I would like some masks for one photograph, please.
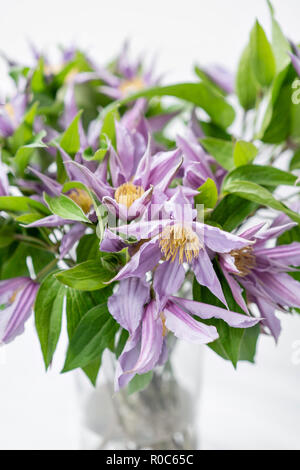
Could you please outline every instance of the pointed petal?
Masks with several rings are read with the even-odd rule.
[[[84,235],[86,228],[83,224],[79,223],[75,223],[70,229],[62,238],[59,250],[60,254],[60,259],[64,258],[65,256],[79,239]]]
[[[192,263],[192,267],[197,280],[199,284],[205,286],[226,306],[228,305],[224,296],[220,282],[214,270],[213,266],[209,257],[205,249],[200,249],[198,258],[195,258]]]
[[[159,242],[151,240],[152,241],[144,243],[141,247],[131,259],[110,282],[136,276],[137,277],[144,277],[146,273],[154,268],[159,261],[161,257],[161,251],[157,243]]]
[[[169,296],[176,293],[182,285],[185,278],[185,270],[182,265],[175,258],[174,262],[170,261],[166,261],[158,265],[155,271],[154,276],[153,286],[157,297],[160,303],[160,307],[163,308],[163,306]]]
[[[164,309],[165,323],[167,328],[175,334],[179,339],[198,344],[206,344],[215,340],[219,337],[216,328],[213,326],[209,326],[195,320],[192,316],[181,309],[178,305],[171,301],[169,301]]]
[[[72,224],[75,222],[74,221],[66,219],[64,219],[57,215],[52,215],[45,217],[29,224],[21,224],[24,226],[28,228],[35,227],[56,227],[61,226],[67,224]]]
[[[119,290],[108,299],[108,308],[111,314],[118,323],[124,328],[129,331],[130,335],[134,333],[140,324],[144,310],[144,305],[150,300],[150,286],[144,280],[134,277],[120,281]]]
[[[228,324],[233,327],[240,328],[246,328],[251,327],[258,323],[260,319],[241,314],[212,305],[181,298],[172,297],[172,301],[179,305],[179,306],[192,314],[204,319],[216,318],[224,320]]]
[[[33,168],[29,167],[28,169],[36,176],[40,179],[45,187],[46,192],[48,193],[52,196],[58,196],[61,194],[62,190],[62,185],[58,183],[53,179],[45,175],[37,170]]]
[[[224,231],[216,227],[201,223],[197,222],[196,225],[196,230],[198,235],[203,238],[204,234],[204,243],[213,251],[220,253],[224,253],[243,248],[252,244],[252,242],[246,239],[240,237],[231,233]]]

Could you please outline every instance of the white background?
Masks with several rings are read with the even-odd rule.
[[[74,42],[92,53],[100,62],[104,62],[117,53],[124,38],[131,38],[133,52],[158,53],[158,71],[167,72],[166,79],[171,81],[192,79],[192,63],[197,62],[203,64],[219,62],[234,70],[255,18],[259,19],[269,32],[270,26],[267,6],[264,0],[152,0],[148,2],[135,0],[104,1],[96,0],[52,0],[47,2],[39,0],[1,0],[0,48],[12,57],[25,62],[31,60],[25,38],[29,38],[40,48],[50,48],[57,43],[68,44]],[[284,317],[283,333],[276,348],[271,338],[263,338],[259,343],[256,366],[244,363],[238,366],[237,371],[210,351],[205,352],[203,386],[199,426],[201,433],[201,447],[205,449],[300,449],[300,364],[297,365],[295,350],[300,339],[300,317]],[[59,371],[65,349],[65,335],[63,335],[55,360],[56,366],[46,375],[44,371],[33,322],[29,321],[24,335],[7,347],[0,349],[0,449],[76,449],[79,445],[79,408],[72,374],[60,376]],[[300,0],[273,0],[276,12],[284,31],[293,40],[300,41]],[[2,64],[0,68],[0,96],[5,96],[7,85]]]

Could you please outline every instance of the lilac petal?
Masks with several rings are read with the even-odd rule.
[[[126,247],[127,246],[123,239],[112,232],[110,230],[106,229],[103,236],[100,247],[100,250],[106,252],[116,252],[120,251]]]
[[[223,273],[230,288],[233,296],[235,300],[237,303],[246,314],[249,314],[248,309],[242,294],[243,290],[235,279],[224,267],[224,265],[221,258],[220,263]]]
[[[141,374],[148,372],[154,368],[160,358],[163,342],[163,327],[161,317],[156,318],[156,303],[152,300],[146,307],[142,322],[141,345],[140,353],[138,359],[131,372],[135,372]]]
[[[5,138],[11,136],[14,132],[14,128],[9,118],[3,115],[0,115],[0,136],[4,137]]]
[[[292,222],[279,226],[272,227],[264,232],[265,233],[259,234],[256,238],[256,242],[255,247],[266,242],[266,241],[274,238],[278,238],[280,235],[289,230],[297,225],[297,223],[293,222]]]
[[[74,224],[74,221],[66,219],[64,219],[57,215],[51,215],[49,216],[48,216],[33,222],[29,224],[23,224],[21,225],[28,227],[26,228],[39,227],[56,227],[61,226],[67,224]]]
[[[154,276],[154,280],[153,284],[154,290],[162,308],[167,298],[178,291],[182,285],[185,278],[185,270],[181,264],[175,258],[174,262],[170,261],[166,261],[158,265],[155,271]]]
[[[300,307],[300,283],[294,279],[289,275],[285,273],[278,273],[264,272],[259,274],[259,279],[262,284],[263,290],[269,295],[271,299],[280,305],[292,307]]]
[[[208,178],[214,179],[213,173],[206,162],[206,155],[204,151],[200,145],[192,142],[189,142],[185,139],[183,137],[177,136],[176,140],[178,147],[182,150],[184,157],[184,166],[187,162],[188,165],[197,162],[199,170],[198,171],[202,176],[205,181]]]
[[[216,85],[227,93],[230,94],[234,92],[234,78],[233,74],[223,67],[217,64],[213,65],[211,65],[206,67],[203,69],[206,74]]]
[[[166,306],[163,313],[165,317],[165,323],[167,328],[175,334],[179,339],[198,344],[206,344],[219,338],[216,328],[213,326],[209,326],[195,320],[191,315],[187,313],[174,302],[169,301]]]
[[[167,152],[161,152],[152,157],[152,161],[150,174],[148,183],[153,185],[159,190],[163,192],[166,190],[182,163],[181,156],[181,149],[176,149],[178,150]]]
[[[175,111],[169,113],[161,114],[151,117],[148,120],[149,126],[152,133],[161,131],[171,120],[179,114],[180,114],[180,111]]]
[[[216,227],[201,223],[197,222],[196,224],[196,230],[197,234],[202,238],[204,234],[204,241],[207,246],[213,251],[220,253],[224,253],[229,252],[233,250],[237,250],[250,245],[254,242],[242,238],[238,236],[222,230]]]
[[[0,312],[0,342],[7,343],[13,340],[17,335],[21,334],[24,330],[24,325],[26,321],[31,313],[32,307],[34,303],[37,291],[40,286],[32,281],[30,281],[25,288],[18,293],[14,302],[7,308]]]
[[[119,121],[115,120],[116,137],[117,145],[117,151],[121,161],[125,172],[124,174],[126,181],[129,181],[133,173],[134,167],[134,158],[135,150],[132,138],[130,133]]]
[[[112,145],[110,145],[109,157],[109,161],[112,180],[114,187],[118,187],[125,183],[127,181],[126,177],[126,173],[122,162],[119,156],[115,151]]]
[[[115,391],[119,391],[119,390],[127,385],[134,376],[136,372],[128,372],[132,370],[138,359],[140,350],[140,344],[141,328],[139,328],[131,338],[130,336],[127,341],[123,351],[119,358],[116,369],[115,378]]]
[[[114,99],[114,100],[118,100],[122,98],[122,94],[120,90],[118,88],[114,88],[109,86],[105,86],[103,85],[98,88],[99,92],[104,94]]]
[[[80,178],[78,180],[93,190],[97,197],[101,200],[104,196],[108,195],[113,196],[113,189],[94,175],[88,168],[74,161],[69,161],[71,162],[67,162],[67,165],[76,168],[80,171]]]
[[[172,301],[179,305],[179,306],[192,314],[204,319],[218,318],[223,320],[231,326],[237,328],[246,328],[251,327],[258,323],[260,319],[241,314],[212,305],[186,299],[176,297],[172,297]]]
[[[77,114],[78,110],[75,98],[75,92],[74,88],[73,83],[67,87],[66,92],[64,98],[64,112],[61,119],[61,124],[64,129],[67,129]]]
[[[250,240],[253,237],[258,233],[265,224],[265,222],[261,223],[260,223],[246,230],[239,234],[240,237],[245,238]]]
[[[186,186],[190,187],[194,189],[197,189],[205,183],[206,179],[201,171],[201,165],[198,164],[200,163],[195,162],[190,164],[189,164],[187,168],[185,169],[183,181],[184,186]]]
[[[118,323],[130,333],[132,336],[139,326],[144,312],[144,306],[150,299],[150,287],[148,283],[136,277],[131,277],[120,282],[117,293],[113,294],[108,300],[108,308],[111,314]]]
[[[264,256],[270,261],[275,261],[284,266],[300,266],[300,242],[294,242],[288,245],[281,245],[271,248],[266,248],[262,247],[255,250],[255,254],[258,258],[258,256]]]
[[[25,286],[30,282],[30,278],[26,277],[15,277],[17,278],[13,278],[6,280],[4,280],[0,281],[0,304],[6,304],[15,292],[18,291]],[[0,318],[1,316],[1,310],[0,312]]]
[[[119,272],[110,282],[123,279],[130,277],[144,277],[146,273],[154,268],[159,261],[161,257],[161,251],[159,247],[158,242],[153,240],[144,243],[141,247],[131,259]]]
[[[148,144],[145,152],[138,165],[136,170],[135,175],[133,182],[133,184],[138,185],[145,189],[148,187],[148,183],[150,174],[151,160],[151,138],[149,134],[148,139]]]
[[[299,77],[300,77],[300,58],[294,54],[290,53],[291,60],[294,68]]]
[[[43,184],[47,193],[52,196],[60,196],[60,195],[62,191],[62,185],[58,183],[53,179],[47,176],[35,169],[29,166],[29,170],[42,181]]]
[[[147,191],[128,208],[126,205],[120,204],[114,199],[108,196],[103,198],[102,203],[107,207],[109,211],[117,217],[125,221],[130,221],[141,216],[144,212],[151,199],[153,188],[153,186]]]
[[[277,342],[281,331],[281,326],[280,321],[275,315],[275,310],[274,305],[268,302],[263,298],[259,296],[255,297],[255,301],[259,309],[260,313],[263,318],[262,322],[261,322],[264,326],[268,327],[276,342]]]
[[[220,282],[215,272],[211,261],[205,249],[199,249],[199,256],[193,260],[192,265],[193,270],[196,278],[199,284],[205,286],[226,306],[228,305],[224,296]]]
[[[119,233],[123,235],[128,238],[131,237],[135,237],[137,240],[153,238],[157,236],[167,225],[170,225],[170,219],[164,219],[162,220],[151,220],[139,221],[135,223],[132,223],[128,225],[124,225],[110,228],[111,231]]]
[[[86,228],[83,224],[79,223],[75,223],[70,229],[67,234],[65,234],[62,238],[59,250],[60,254],[60,259],[64,258],[65,256],[79,239],[84,235]]]

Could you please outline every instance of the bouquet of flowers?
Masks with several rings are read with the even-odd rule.
[[[26,321],[33,311],[46,369],[51,365],[61,331],[62,317],[66,315],[69,342],[63,372],[80,368],[95,385],[104,351],[109,349],[115,358],[115,390],[130,386],[132,392],[147,387],[156,369],[168,363],[172,338],[206,345],[235,366],[239,360],[254,361],[257,338],[268,333],[278,340],[281,328],[277,312],[298,313],[300,306],[300,222],[297,171],[300,167],[300,49],[285,37],[270,6],[273,38],[268,39],[259,21],[253,26],[249,41],[242,54],[235,77],[219,66],[195,67],[195,82],[163,85],[152,64],[148,67],[143,60],[132,60],[126,44],[115,61],[103,67],[77,48],[62,49],[58,65],[32,47],[35,65],[29,67],[6,58],[10,76],[15,84],[15,95],[3,99],[0,109],[0,238],[1,280],[0,343],[8,343],[23,332]]]

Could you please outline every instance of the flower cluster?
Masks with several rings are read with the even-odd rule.
[[[8,72],[15,83],[15,95],[4,100],[0,106],[0,234],[1,280],[0,343],[7,343],[23,332],[25,322],[33,309],[46,368],[51,364],[60,334],[62,315],[66,313],[69,342],[63,373],[80,367],[95,384],[104,350],[109,349],[116,359],[115,390],[123,389],[130,381],[137,390],[141,382],[135,378],[146,373],[144,384],[151,379],[151,370],[164,365],[170,356],[170,338],[206,345],[236,366],[238,360],[254,360],[256,342],[260,334],[272,334],[277,342],[281,330],[280,315],[300,310],[300,235],[297,193],[300,144],[299,109],[292,100],[293,84],[299,72],[299,49],[286,39],[272,13],[275,35],[272,46],[258,22],[253,26],[249,42],[242,55],[236,77],[219,66],[195,67],[197,78],[194,82],[163,85],[152,64],[147,67],[143,61],[131,59],[127,44],[110,66],[100,66],[87,55],[73,47],[63,50],[57,66],[33,47],[33,65],[29,67],[7,59]],[[229,95],[237,94],[239,113],[244,113],[243,126],[239,123]],[[270,100],[261,125],[256,118],[265,107],[265,100]],[[278,157],[284,155],[285,170],[277,168]],[[288,184],[292,188],[287,199],[284,189]]]

